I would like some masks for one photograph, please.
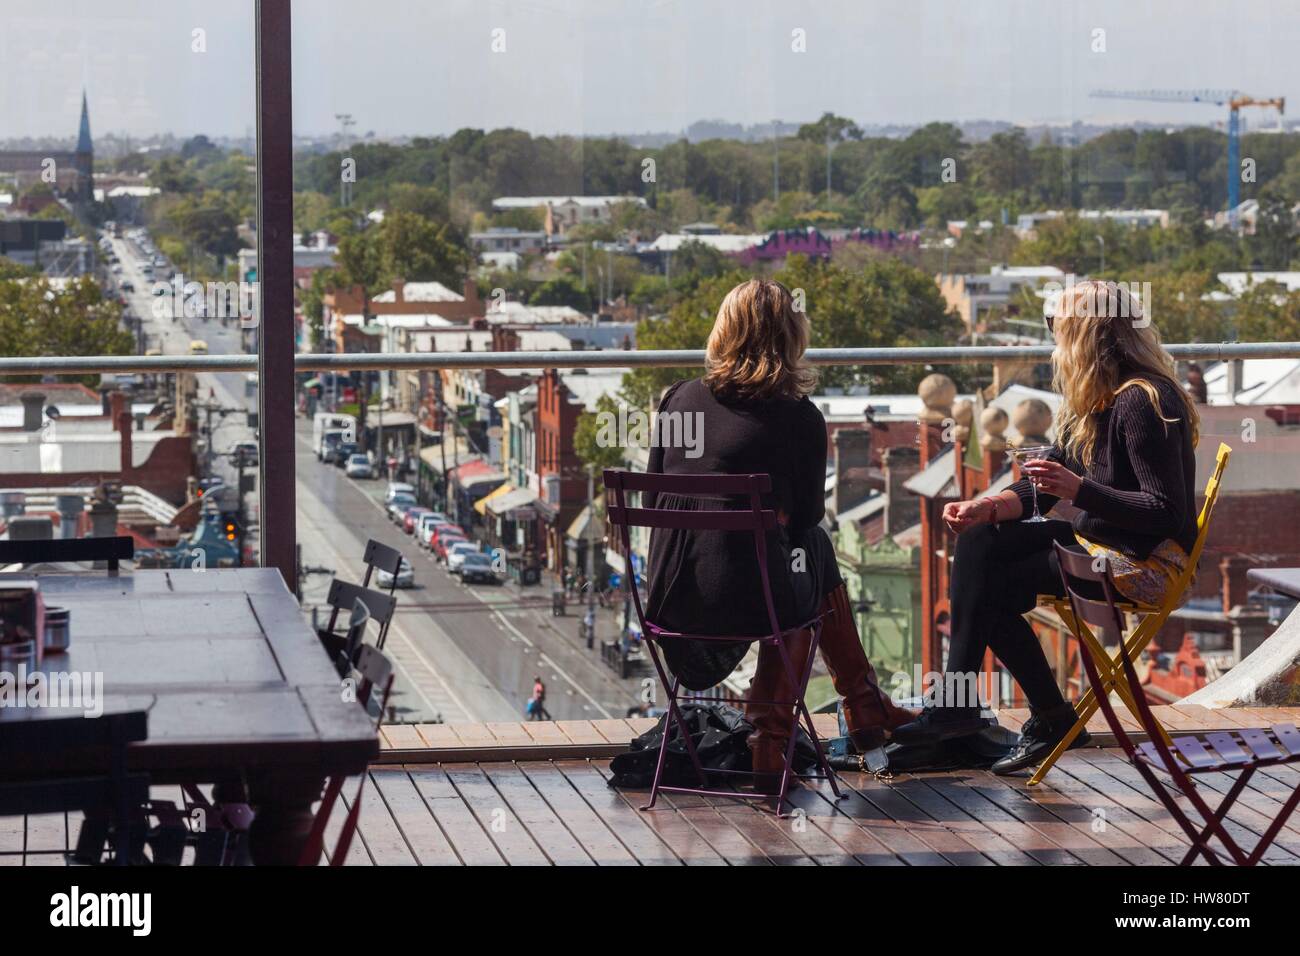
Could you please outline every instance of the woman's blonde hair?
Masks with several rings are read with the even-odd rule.
[[[792,294],[778,281],[755,278],[736,286],[724,298],[707,342],[705,384],[717,395],[738,399],[802,398],[812,391],[816,382],[816,373],[802,362],[809,340],[809,322],[801,312],[795,311]]]
[[[1053,388],[1063,396],[1057,425],[1066,451],[1088,467],[1092,466],[1099,437],[1096,413],[1110,406],[1121,391],[1130,388],[1141,388],[1166,426],[1180,419],[1165,417],[1157,388],[1151,382],[1163,379],[1174,386],[1174,392],[1181,398],[1194,447],[1199,437],[1199,415],[1191,398],[1177,381],[1173,359],[1162,347],[1158,331],[1148,318],[1139,299],[1117,282],[1087,280],[1069,285],[1055,305],[1052,324],[1057,344],[1052,356]]]

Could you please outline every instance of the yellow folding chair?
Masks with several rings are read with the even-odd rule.
[[[1221,480],[1232,450],[1227,444],[1219,443],[1214,472],[1206,485],[1205,499],[1197,520],[1198,534],[1186,568],[1160,606],[1129,603],[1118,605],[1124,612],[1141,615],[1142,620],[1127,639],[1121,641],[1112,657],[1085,625],[1074,618],[1067,599],[1049,595],[1041,595],[1038,603],[1052,606],[1077,640],[1085,643],[1097,666],[1102,683],[1101,692],[1108,693],[1114,690],[1141,727],[1141,719],[1124,676],[1119,655],[1125,654],[1135,662],[1181,601],[1183,594],[1190,585],[1207,539],[1210,520],[1220,489]],[[1030,785],[1038,784],[1084,728],[1097,709],[1096,688],[1090,688],[1075,705],[1077,720],[1071,729],[1029,780]],[[1157,723],[1167,745],[1172,746],[1168,733]]]

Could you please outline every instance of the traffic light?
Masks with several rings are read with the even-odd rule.
[[[233,520],[227,519],[224,524],[225,535],[227,540],[233,542],[237,540],[237,524]]]

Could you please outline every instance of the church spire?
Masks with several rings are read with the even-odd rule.
[[[88,154],[93,153],[93,145],[91,136],[86,92],[83,87],[83,93],[78,140],[76,152]]]

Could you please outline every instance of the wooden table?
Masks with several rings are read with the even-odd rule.
[[[274,568],[140,570],[130,574],[0,574],[0,581],[37,578],[46,604],[70,609],[70,648],[66,653],[46,655],[41,671],[102,674],[104,712],[148,710],[148,740],[132,746],[129,762],[157,783],[214,783],[222,799],[247,799],[257,812],[249,844],[255,863],[295,863],[310,828],[312,808],[327,776],[360,773],[379,752],[373,724],[358,704],[344,700],[338,676],[295,600]],[[59,773],[82,770],[52,753],[4,756],[7,764]],[[0,722],[66,716],[67,711],[0,707]]]
[[[1269,568],[1267,569],[1251,569],[1247,571],[1247,579],[1256,584],[1267,586],[1277,593],[1300,600],[1300,568]]]

